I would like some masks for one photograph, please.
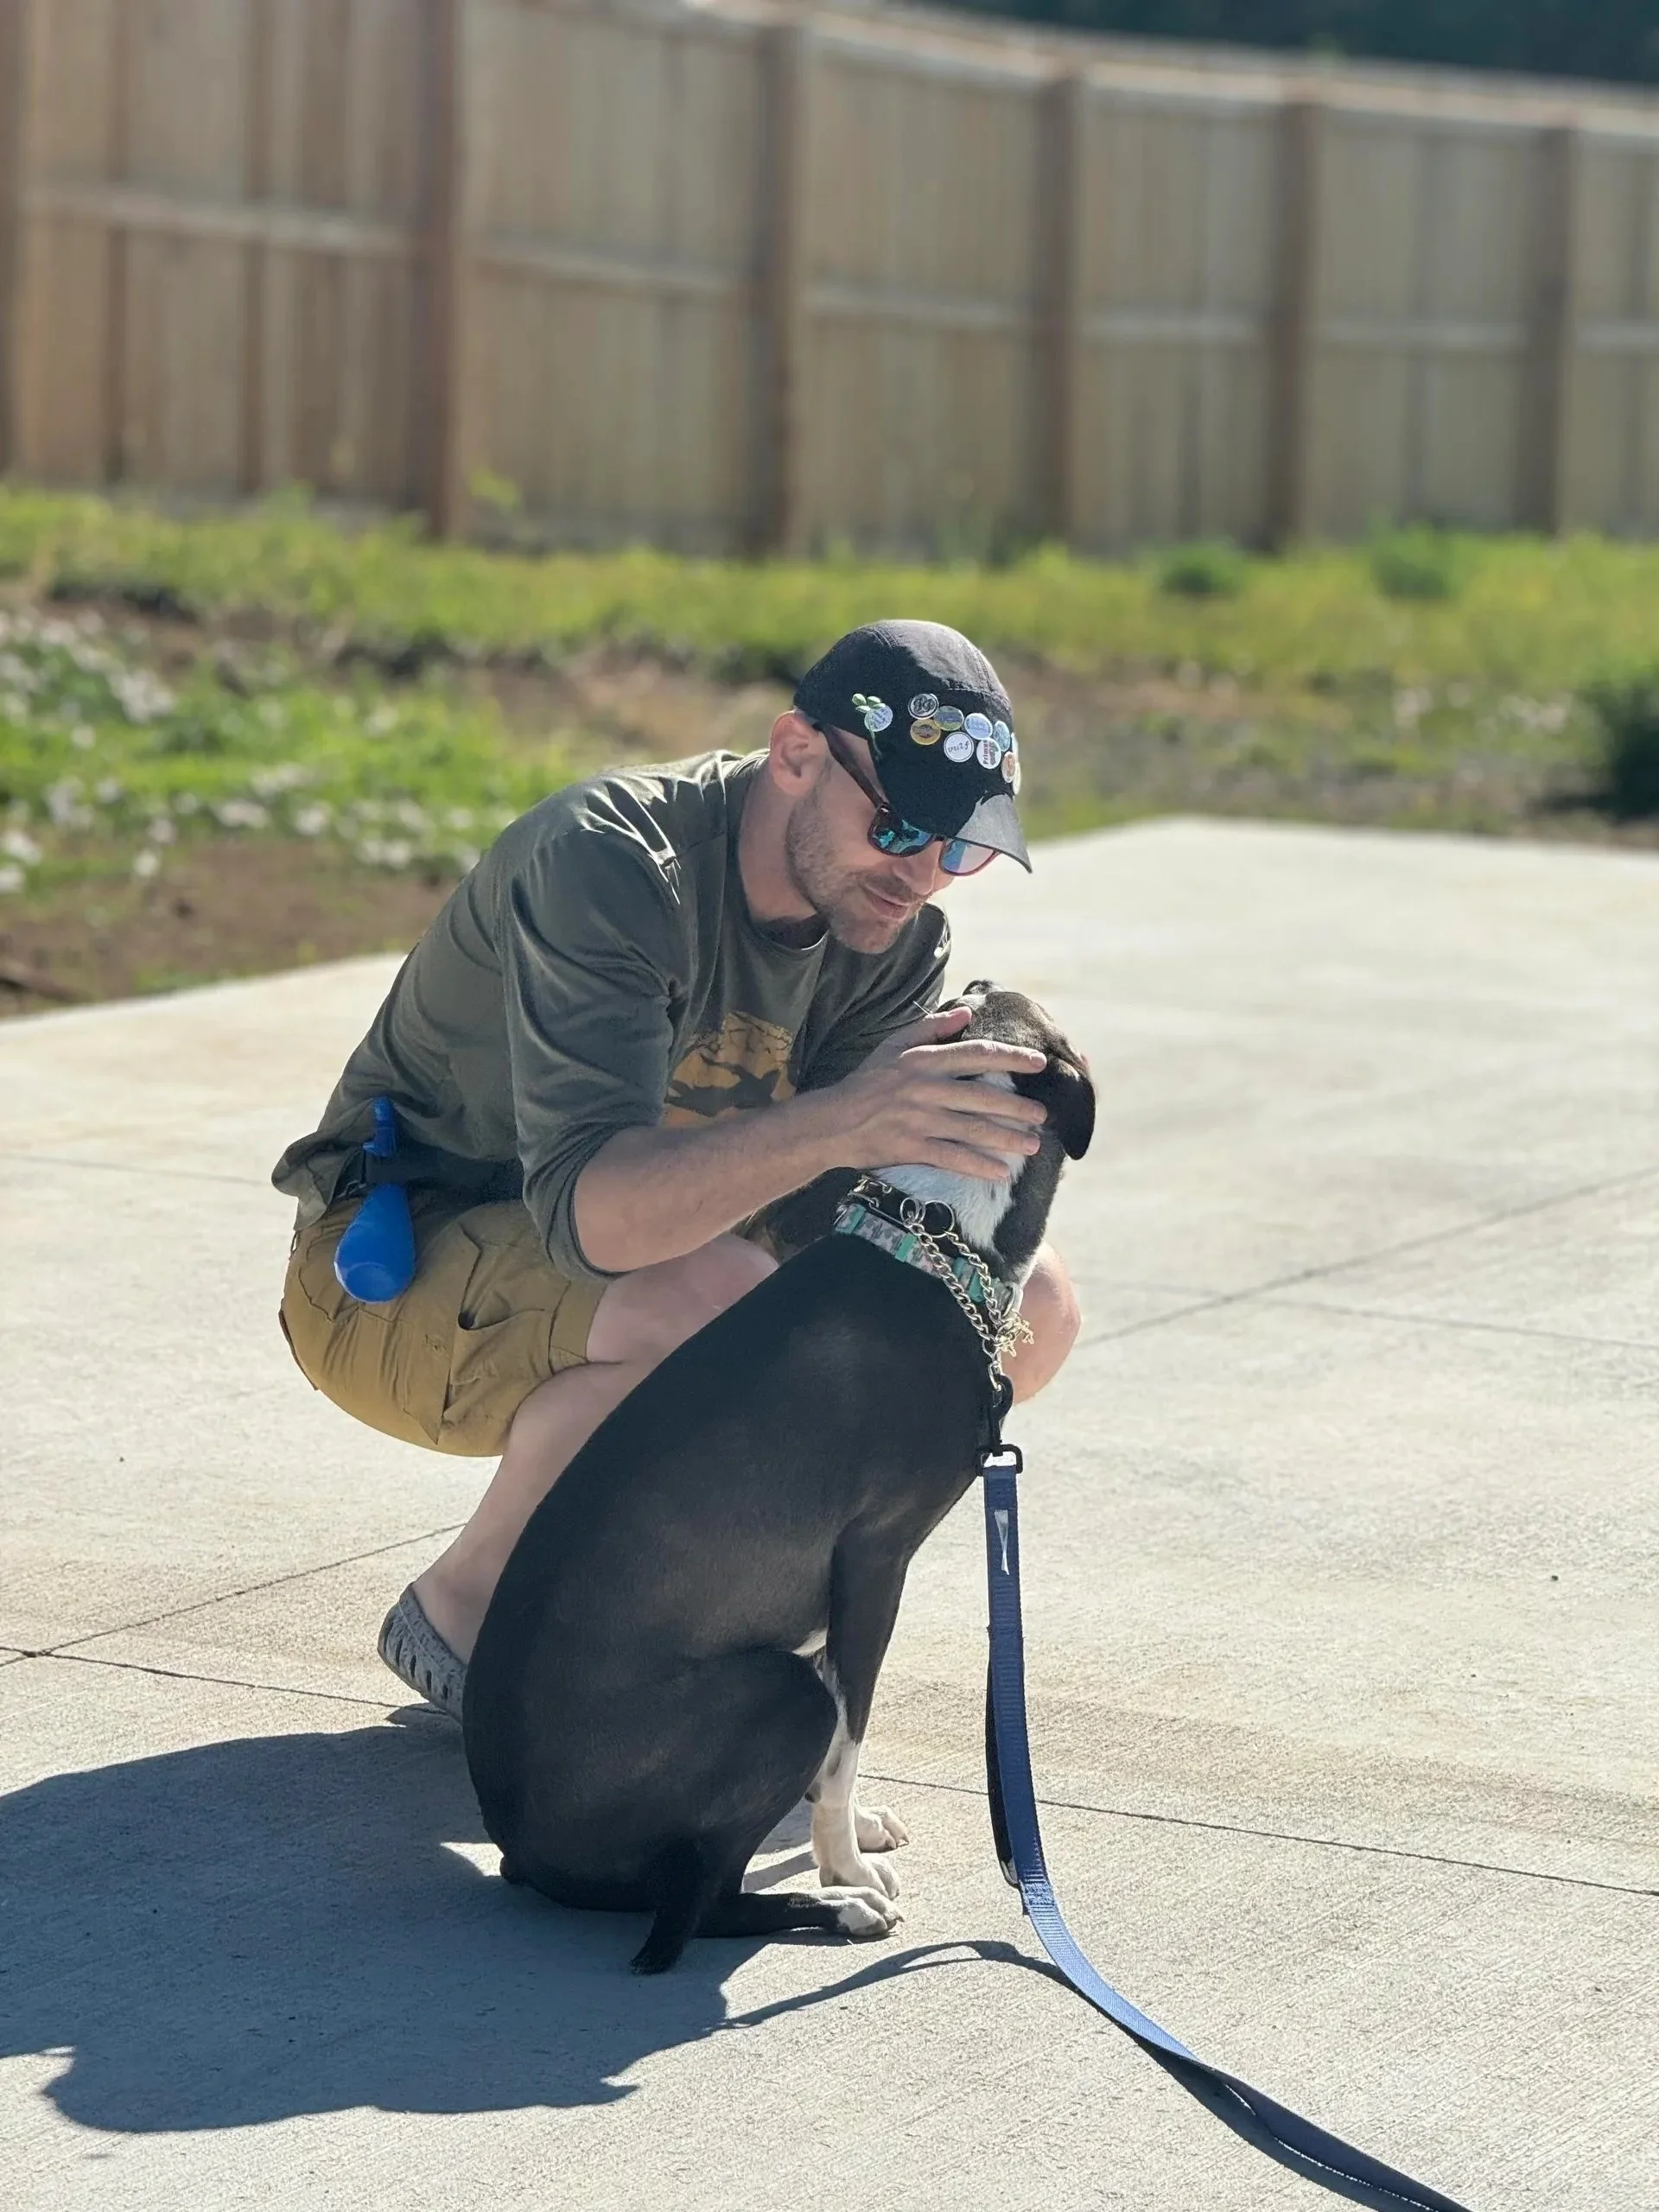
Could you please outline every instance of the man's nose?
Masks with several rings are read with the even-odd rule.
[[[935,840],[917,853],[899,857],[899,865],[914,893],[920,898],[931,897],[947,879],[940,863],[944,847]]]

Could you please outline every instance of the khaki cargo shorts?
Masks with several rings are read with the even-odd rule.
[[[416,1276],[400,1298],[380,1305],[365,1305],[345,1292],[333,1272],[336,1246],[360,1204],[360,1195],[340,1204],[296,1235],[278,1316],[296,1363],[314,1386],[354,1418],[402,1440],[461,1455],[499,1455],[518,1408],[533,1389],[556,1373],[585,1362],[589,1326],[607,1284],[571,1281],[553,1268],[522,1200],[460,1205],[453,1195],[416,1189],[410,1193],[417,1250]]]

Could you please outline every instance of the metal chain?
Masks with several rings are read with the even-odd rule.
[[[981,1338],[993,1381],[1005,1378],[1001,1360],[1014,1345],[1034,1342],[1033,1329],[1015,1307],[995,1331],[988,1325],[982,1307],[971,1298],[956,1272],[953,1256],[925,1225],[920,1201],[909,1201],[918,1207],[918,1220],[903,1225],[928,1252],[938,1266],[940,1277]],[[964,1257],[983,1271],[982,1257],[953,1229],[945,1232]],[[849,1197],[856,1198],[867,1180],[880,1186],[880,1178],[862,1175]]]

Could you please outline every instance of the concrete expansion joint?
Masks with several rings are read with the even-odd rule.
[[[1424,1249],[1452,1244],[1484,1231],[1560,1206],[1637,1185],[1659,1176],[1659,1163],[1518,1204],[1460,1224],[1267,1279],[1233,1291],[1197,1295],[1189,1305],[1093,1333],[1083,1332],[1077,1342],[1079,1350],[1167,1327],[1198,1316],[1255,1301],[1294,1306],[1298,1302],[1278,1295],[1306,1285]],[[1617,1344],[1617,1340],[1578,1337],[1554,1331],[1528,1329],[1519,1325],[1459,1321],[1439,1316],[1421,1318],[1421,1325],[1491,1329],[1499,1332],[1556,1338],[1593,1344],[1615,1343],[1618,1348],[1649,1350],[1647,1344]],[[1412,1319],[1410,1316],[1378,1311],[1375,1318],[1399,1321]],[[1365,1313],[1370,1309],[1324,1308]]]
[[[1493,1874],[1565,1887],[1637,1897],[1659,1897],[1659,1889],[1599,1880],[1536,1869],[1334,1836],[1320,1836],[1252,1825],[1055,1798],[1038,1792],[1038,1802],[1044,1810],[1079,1812],[1089,1815],[1268,1841],[1279,1841],[1370,1857],[1389,1858]],[[987,1791],[978,1787],[912,1778],[865,1769],[866,1779],[895,1786],[984,1798]]]

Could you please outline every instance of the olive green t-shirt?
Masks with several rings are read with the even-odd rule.
[[[612,772],[555,793],[510,825],[462,881],[402,966],[366,1036],[352,1054],[315,1133],[291,1144],[272,1173],[276,1188],[297,1198],[302,1224],[325,1211],[358,1165],[378,1094],[393,1100],[403,1139],[439,1149],[461,1184],[474,1163],[498,1167],[493,1190],[521,1190],[553,1265],[569,1278],[603,1279],[581,1250],[574,1220],[574,1189],[582,1168],[620,1128],[684,1124],[767,1105],[844,1077],[887,1036],[938,1004],[950,943],[943,914],[925,906],[884,954],[858,954],[823,933],[804,946],[769,932],[750,915],[738,867],[738,830],[744,801],[766,756],[715,753],[678,763]]]

